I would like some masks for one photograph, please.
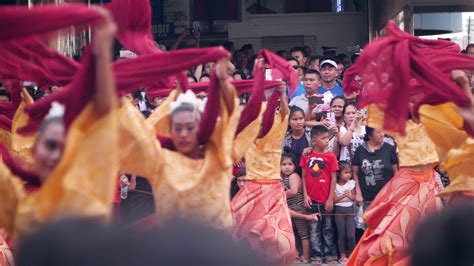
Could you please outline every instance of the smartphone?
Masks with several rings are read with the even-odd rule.
[[[266,68],[265,71],[265,80],[270,81],[274,80],[273,79],[272,74],[272,69],[270,68]]]
[[[309,105],[316,105],[323,104],[324,102],[322,97],[314,96],[310,96],[308,99]]]
[[[366,119],[368,116],[368,110],[364,108],[365,109],[361,109],[358,111],[362,119]]]
[[[327,114],[327,118],[330,122],[331,126],[332,127],[336,126],[336,120],[334,112],[328,112]]]

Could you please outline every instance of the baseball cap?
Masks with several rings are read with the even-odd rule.
[[[335,61],[331,60],[325,60],[321,62],[320,66],[322,69],[323,65],[328,64],[329,64],[335,68],[338,69],[337,63]]]

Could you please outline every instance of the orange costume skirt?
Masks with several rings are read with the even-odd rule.
[[[2,229],[0,229],[0,266],[13,266],[14,264],[13,255],[11,251],[6,242],[2,233]]]
[[[430,169],[424,172],[413,172],[402,168],[383,188],[365,212],[363,218],[367,225],[367,229],[363,235],[349,259],[347,265],[371,265],[375,266],[400,265],[410,265],[408,249],[417,226],[422,219],[436,211],[437,207],[437,200],[438,186],[435,177],[435,171]]]
[[[244,240],[249,242],[252,249],[260,254],[266,261],[277,264],[290,264],[294,262],[296,255],[294,235],[286,199],[286,195],[279,180],[270,180],[256,181],[252,180],[247,182],[233,199],[231,203],[234,225],[234,232],[236,237],[239,241]]]

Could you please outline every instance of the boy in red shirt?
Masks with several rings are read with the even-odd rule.
[[[315,213],[330,213],[333,209],[333,201],[336,183],[336,173],[338,170],[338,162],[334,153],[326,151],[330,138],[329,130],[323,126],[314,126],[311,131],[311,140],[313,147],[312,151],[308,154],[303,156],[300,161],[300,166],[303,170],[303,175],[304,205]],[[330,216],[324,216],[317,222],[311,223],[311,231],[310,238],[315,257],[316,264],[324,263],[332,263],[337,261],[337,253],[334,238],[334,234]]]

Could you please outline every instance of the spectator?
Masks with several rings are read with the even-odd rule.
[[[339,128],[343,127],[345,125],[343,111],[345,104],[345,98],[341,96],[337,96],[333,98],[330,103],[331,112],[333,112],[335,116],[336,122],[336,126]]]
[[[337,83],[341,86],[343,78],[343,76],[345,69],[345,65],[339,61],[337,64],[338,75],[337,79]]]
[[[320,71],[320,62],[325,58],[322,56],[317,55],[315,56],[310,57],[309,61],[309,65],[308,67],[309,69],[313,69],[319,71]]]
[[[324,95],[329,93],[331,99],[336,96],[344,96],[343,89],[337,84],[338,72],[338,66],[336,62],[332,60],[324,60],[320,66],[320,71],[322,78],[322,84],[318,89],[318,93]]]
[[[466,48],[466,54],[472,57],[474,57],[474,42],[473,44],[469,44]]]
[[[239,192],[241,187],[245,184],[246,180],[245,181],[246,175],[246,171],[245,167],[241,167],[240,169],[235,175],[232,180],[231,187],[231,199]]]
[[[289,57],[287,60],[293,68],[296,73],[297,73],[298,77],[299,80],[298,85],[294,93],[288,96],[290,97],[289,99],[290,101],[296,97],[301,95],[305,94],[305,89],[303,85],[304,74],[303,69],[299,64],[297,59]]]
[[[222,46],[228,51],[230,51],[228,52],[232,54],[230,55],[233,55],[235,51],[235,46],[233,42],[229,41],[225,41]]]
[[[208,74],[202,74],[199,80],[199,82],[210,82],[210,75]]]
[[[325,111],[323,111],[316,114],[316,123],[314,123],[314,126],[320,125],[325,127],[329,130],[330,134],[330,136],[328,146],[326,150],[328,152],[332,152],[337,156],[339,155],[340,151],[340,145],[338,144],[339,140],[339,131],[336,125],[331,122],[328,117],[329,112]]]
[[[304,198],[301,177],[295,172],[296,162],[296,157],[291,153],[283,153],[281,161],[281,169],[282,181],[285,187],[288,205],[293,224],[296,228],[297,233],[302,243],[302,263],[310,263],[310,255],[311,249],[309,237],[308,221],[314,222],[318,222],[318,216],[314,214],[313,215],[309,214],[303,204]]]
[[[204,74],[210,75],[212,74],[216,64],[215,62],[209,62],[204,65],[203,75]]]
[[[398,161],[395,147],[384,142],[384,132],[370,127],[366,127],[366,134],[364,138],[364,143],[357,148],[352,161],[353,175],[354,179],[356,182],[357,190],[361,192],[358,196],[358,201],[364,201],[364,207],[367,208],[378,193],[384,186],[395,174],[398,170]]]
[[[311,114],[313,110],[309,110],[309,97],[316,95],[318,87],[320,86],[321,76],[316,70],[310,70],[307,70],[304,76],[304,84],[305,94],[302,94],[293,98],[290,103],[289,105],[292,106],[296,106],[300,108],[306,112],[308,112],[308,110]]]
[[[347,263],[347,256],[350,255],[355,246],[355,236],[354,203],[356,195],[356,184],[352,177],[352,173],[351,164],[348,162],[339,162],[339,171],[337,177],[337,181],[334,201],[335,205],[335,213],[338,214],[335,219],[338,235],[338,248],[340,256],[340,263]]]
[[[338,54],[336,57],[337,61],[341,63],[344,67],[349,67],[351,64],[351,59],[345,54]]]
[[[196,83],[197,81],[196,77],[194,75],[190,74],[189,75],[188,73],[187,78],[188,83]]]
[[[360,55],[360,53],[356,53],[351,56],[351,60],[352,64],[355,64],[357,59]]]
[[[245,55],[249,61],[249,63],[252,58],[253,58],[254,54],[253,45],[251,44],[246,44],[242,46],[241,49],[245,54]]]
[[[308,58],[312,56],[312,48],[310,46],[306,45],[304,46],[303,47],[303,48]]]
[[[244,74],[245,78],[243,79],[247,79],[249,77],[250,73],[248,62],[249,62],[245,53],[243,50],[239,50],[235,52],[233,57],[234,61],[235,69],[240,72]]]
[[[239,72],[241,71],[236,71],[232,74],[232,78],[235,80],[243,80],[243,73]]]
[[[276,54],[283,58],[284,60],[285,58],[285,60],[289,58],[289,55],[287,51],[285,50],[280,50],[276,52]]]
[[[303,47],[292,47],[290,51],[290,55],[291,57],[296,59],[297,60],[299,65],[302,66],[306,67],[308,59],[308,57],[306,52]]]
[[[333,209],[333,204],[336,182],[336,173],[338,170],[338,165],[336,157],[332,152],[326,152],[329,140],[329,130],[322,126],[314,126],[311,131],[311,136],[313,147],[312,151],[308,155],[301,157],[300,165],[303,169],[304,199],[304,205],[312,210],[312,213],[319,213],[323,215],[326,213],[331,213]],[[316,264],[322,264],[324,259],[325,263],[333,263],[337,261],[337,253],[334,241],[334,235],[331,218],[330,216],[324,216],[316,223],[311,223],[311,232],[310,237]]]
[[[362,118],[361,114],[358,112],[357,108],[354,104],[350,103],[344,106],[343,112],[345,125],[340,128],[339,142],[341,146],[340,161],[352,161],[355,151],[364,141],[365,129],[361,122]]]
[[[305,130],[305,114],[303,110],[297,106],[293,106],[290,110],[289,119],[289,130],[285,137],[283,147],[285,152],[294,154],[298,163],[299,161],[303,153],[304,149],[311,146],[311,139],[310,132]],[[301,167],[297,163],[295,171],[300,175],[302,175],[302,171]]]

